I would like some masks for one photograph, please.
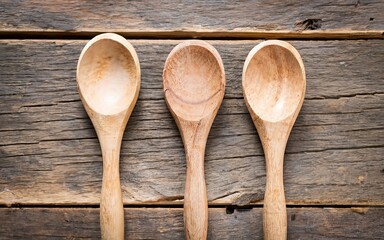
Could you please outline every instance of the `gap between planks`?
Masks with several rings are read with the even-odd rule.
[[[379,202],[374,202],[358,204],[342,203],[338,204],[332,203],[327,204],[326,202],[312,203],[297,203],[289,202],[286,204],[286,208],[347,208],[367,208],[371,207],[380,208],[384,208],[384,204]],[[23,208],[47,208],[51,209],[60,208],[98,208],[101,206],[98,204],[86,204],[82,203],[78,204],[56,204],[58,203],[50,204],[25,204],[15,203],[13,204],[0,204],[0,209]],[[179,201],[176,203],[165,202],[147,203],[143,203],[123,204],[123,207],[128,209],[135,208],[183,208],[183,201]],[[228,203],[209,203],[207,208],[215,208],[238,209],[256,209],[263,208],[263,201],[256,203],[252,203],[245,205],[239,205]]]
[[[384,30],[369,30],[365,31],[357,30],[327,30],[320,30],[290,31],[214,31],[192,31],[187,30],[173,31],[138,31],[112,30],[112,32],[119,34],[126,38],[133,39],[157,39],[161,40],[166,39],[194,39],[217,40],[244,40],[267,39],[301,40],[353,40],[376,39],[384,39]],[[27,29],[14,31],[0,30],[0,39],[61,39],[84,40],[90,39],[97,35],[108,31],[108,29],[105,31],[58,31],[50,30],[44,31],[38,30],[36,31]]]

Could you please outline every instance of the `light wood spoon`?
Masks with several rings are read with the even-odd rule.
[[[184,144],[187,166],[186,180],[184,202],[184,219],[186,239],[196,240],[206,239],[207,235],[208,219],[208,208],[205,179],[204,174],[204,158],[206,143],[211,126],[223,99],[225,90],[225,74],[223,64],[220,56],[214,47],[204,41],[196,40],[190,40],[182,43],[175,47],[169,55],[166,61],[163,73],[164,92],[168,107],[173,116],[178,127]]]
[[[77,82],[80,95],[82,101],[85,109],[89,116],[94,126],[101,146],[103,159],[103,174],[101,195],[100,202],[100,222],[102,239],[124,239],[124,215],[119,172],[119,159],[121,143],[125,128],[136,102],[138,97],[140,86],[140,70],[139,61],[133,46],[124,38],[116,34],[106,33],[97,36],[88,42],[84,48],[80,56],[77,67]]]
[[[245,101],[262,143],[266,162],[266,188],[264,202],[263,222],[265,239],[286,239],[287,233],[287,220],[283,181],[283,168],[284,154],[289,135],[300,110],[305,96],[306,84],[305,69],[301,58],[297,50],[291,45],[284,41],[270,40],[261,43],[252,49],[247,58],[244,65],[242,82]]]

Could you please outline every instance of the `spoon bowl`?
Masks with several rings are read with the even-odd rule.
[[[219,54],[214,47],[204,41],[192,40],[183,42],[174,48],[169,55],[166,61],[163,73],[164,92],[168,107],[173,116],[181,134],[185,149],[187,164],[187,168],[184,201],[184,219],[186,239],[197,240],[202,240],[207,238],[208,219],[208,207],[204,174],[204,158],[206,143],[210,129],[224,96],[225,84],[225,76],[223,64]]]
[[[196,121],[202,119],[216,110],[218,105],[220,105],[224,93],[223,89],[224,69],[222,62],[216,59],[221,59],[217,51],[211,46],[201,41],[187,41],[174,48],[167,59],[163,75],[164,83],[164,89],[168,105],[177,116],[187,120]]]
[[[269,41],[264,44],[260,44],[251,51],[247,60],[243,79],[244,93],[244,97],[249,99],[250,108],[254,111],[257,116],[266,121],[275,122],[282,120],[295,113],[297,106],[301,106],[305,90],[305,78],[304,67],[300,57],[295,49],[291,47],[284,42]]]
[[[266,186],[264,202],[263,224],[264,228],[264,236],[266,240],[277,239],[286,239],[287,235],[287,222],[283,180],[283,168],[284,154],[289,135],[303,103],[306,86],[306,80],[304,66],[301,57],[295,48],[286,42],[275,40],[263,42],[252,49],[245,62],[243,72],[243,92],[245,101],[262,143],[265,156],[266,166]]]
[[[77,67],[77,81],[79,93],[84,107],[90,118],[96,131],[101,146],[103,159],[103,176],[100,203],[100,222],[102,239],[124,239],[124,215],[119,172],[119,159],[122,137],[127,123],[138,97],[140,86],[140,72],[139,61],[135,51],[131,44],[124,38],[116,34],[106,33],[97,36],[88,42],[80,55]]]
[[[139,83],[138,59],[132,53],[136,54],[132,46],[123,38],[117,34],[102,34],[93,39],[87,44],[82,53],[78,64],[77,73],[78,87],[83,100],[91,108],[96,112],[103,115],[111,115],[116,114],[127,109],[137,95],[140,84]]]

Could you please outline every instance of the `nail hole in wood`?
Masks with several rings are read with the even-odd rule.
[[[295,26],[295,30],[299,31],[308,30],[312,30],[321,29],[322,25],[322,19],[307,19],[296,23]]]
[[[229,206],[227,207],[226,208],[226,214],[233,214],[235,209],[233,208],[235,207]]]

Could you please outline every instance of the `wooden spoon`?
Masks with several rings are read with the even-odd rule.
[[[182,43],[175,47],[169,55],[166,61],[163,73],[164,92],[167,104],[173,116],[181,134],[185,149],[187,164],[186,180],[184,202],[184,219],[186,235],[186,239],[206,239],[207,235],[208,215],[208,209],[205,180],[204,175],[204,158],[206,143],[211,126],[223,99],[225,90],[225,74],[223,64],[219,54],[214,47],[204,41],[194,40],[190,40]]]
[[[266,189],[264,203],[264,212],[263,216],[264,234],[265,239],[286,239],[287,231],[287,222],[285,200],[283,182],[283,168],[284,154],[289,135],[300,110],[304,99],[306,87],[306,81],[304,65],[300,56],[296,49],[288,43],[283,41],[272,40],[263,42],[252,49],[247,58],[244,65],[242,82],[243,86],[243,92],[246,104],[256,127],[264,150],[266,162]]]
[[[119,173],[119,159],[122,137],[127,123],[138,97],[140,86],[140,70],[139,61],[133,46],[124,38],[116,34],[106,33],[97,36],[88,42],[84,48],[80,56],[77,67],[77,83],[81,99],[86,110],[94,126],[101,146],[103,159],[103,175],[100,205],[100,222],[102,239],[124,239],[124,215]]]

